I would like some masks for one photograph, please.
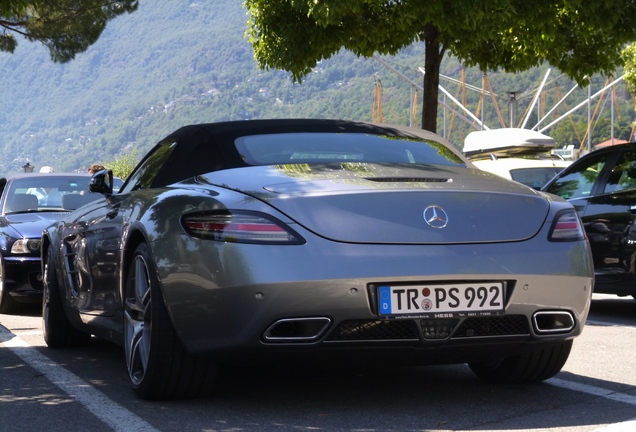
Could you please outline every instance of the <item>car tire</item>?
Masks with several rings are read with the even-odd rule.
[[[14,314],[18,312],[20,308],[20,304],[16,302],[9,292],[5,290],[5,286],[4,282],[5,278],[4,271],[4,260],[0,258],[0,314]]]
[[[147,243],[141,243],[136,249],[130,262],[126,287],[124,307],[124,339],[126,362],[132,387],[136,394],[143,399],[157,400],[162,399],[176,399],[207,396],[213,389],[213,383],[216,377],[217,367],[207,359],[194,356],[187,352],[177,335],[167,311],[160,288],[153,261]]]
[[[556,375],[562,368],[568,359],[572,344],[572,339],[561,343],[543,347],[531,352],[511,357],[496,360],[489,362],[484,362],[468,363],[471,370],[480,378],[488,382],[507,384],[518,383],[530,383],[539,382],[550,378]]]
[[[60,288],[55,268],[52,250],[49,248],[46,258],[43,277],[42,320],[43,337],[48,347],[55,348],[86,346],[90,342],[91,334],[78,330],[72,326],[65,312],[61,295]]]

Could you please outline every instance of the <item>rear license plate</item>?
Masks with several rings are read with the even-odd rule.
[[[378,287],[378,298],[380,315],[384,316],[407,317],[405,316],[442,317],[480,315],[493,315],[501,313],[504,308],[504,287],[502,282],[482,282],[478,283],[456,284],[421,285],[410,286],[398,285],[394,286],[384,285]]]

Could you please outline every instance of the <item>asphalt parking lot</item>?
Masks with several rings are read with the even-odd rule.
[[[608,296],[595,296],[587,325],[582,336],[576,340],[569,360],[562,372],[552,379],[537,385],[493,385],[480,382],[465,365],[404,368],[370,368],[353,360],[341,369],[269,368],[255,366],[250,368],[230,367],[224,370],[214,395],[210,399],[163,402],[140,401],[129,389],[122,349],[95,339],[87,349],[51,350],[45,347],[37,311],[22,316],[0,315],[0,431],[8,432],[87,430],[98,431],[431,431],[439,432],[454,431],[636,431],[636,362],[633,358],[636,336],[636,301]]]

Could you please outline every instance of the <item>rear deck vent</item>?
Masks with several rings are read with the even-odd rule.
[[[388,182],[407,183],[420,183],[443,182],[449,182],[451,179],[443,178],[431,178],[409,177],[373,177],[369,178],[366,178],[366,180],[377,182],[390,183]]]

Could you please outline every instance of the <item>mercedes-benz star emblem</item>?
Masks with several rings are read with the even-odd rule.
[[[423,213],[423,217],[426,223],[431,227],[437,229],[441,229],[446,227],[448,223],[448,217],[446,213],[440,206],[436,205],[431,205],[426,208]]]

